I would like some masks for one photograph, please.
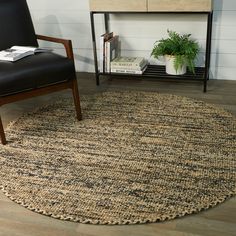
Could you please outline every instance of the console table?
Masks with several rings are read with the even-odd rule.
[[[90,0],[90,14],[92,35],[94,58],[95,71],[96,79],[96,84],[99,85],[99,76],[101,75],[118,76],[122,74],[115,73],[108,73],[106,72],[102,73],[99,71],[98,64],[97,52],[96,43],[95,26],[94,17],[95,14],[103,14],[105,21],[105,32],[109,32],[109,14],[124,13],[128,13],[133,14],[137,13],[146,14],[198,14],[207,15],[207,29],[206,40],[205,63],[205,67],[195,67],[195,74],[188,72],[184,75],[179,76],[171,75],[166,74],[165,70],[165,66],[149,65],[142,75],[123,74],[122,75],[138,77],[139,76],[144,77],[173,80],[177,79],[180,80],[186,80],[203,81],[203,91],[206,92],[207,90],[207,82],[209,79],[210,57],[211,53],[211,47],[212,25],[213,13],[212,0],[142,0]]]

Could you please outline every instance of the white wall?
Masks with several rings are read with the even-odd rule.
[[[94,70],[90,22],[89,7],[88,0],[42,0],[38,1],[34,0],[27,0],[31,13],[35,27],[37,33],[52,36],[72,39],[76,63],[76,69],[79,71],[93,72]],[[199,56],[198,65],[203,66],[204,62],[205,37],[206,33],[206,17],[197,15],[151,15],[143,14],[127,15],[119,15],[111,16],[110,24],[112,31],[120,35],[122,52],[122,55],[135,55],[144,56],[150,59],[152,63],[156,63],[150,56],[154,42],[159,39],[166,36],[166,28],[183,33],[191,33],[193,38],[197,39],[202,46],[201,55]],[[211,77],[218,79],[236,80],[236,0],[214,0],[214,19],[212,41],[211,72]],[[104,22],[102,16],[99,15],[95,17],[96,23],[96,32],[97,38],[104,32]],[[54,44],[52,45],[44,42],[41,46],[53,47],[56,52],[63,54],[63,46]]]

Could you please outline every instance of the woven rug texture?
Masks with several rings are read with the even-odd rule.
[[[120,91],[116,92],[105,92],[81,97],[83,121],[76,121],[73,101],[69,99],[63,99],[30,113],[24,115],[8,126],[6,133],[9,144],[0,147],[0,186],[4,193],[14,201],[33,211],[49,216],[60,219],[84,223],[99,224],[129,224],[153,222],[168,220],[197,212],[214,206],[224,201],[236,193],[236,139],[235,118],[229,113],[219,108],[200,101],[178,96],[149,92]]]

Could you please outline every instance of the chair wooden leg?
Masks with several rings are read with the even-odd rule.
[[[74,80],[73,78],[72,85],[72,89],[74,101],[76,111],[77,117],[78,120],[82,120],[82,117],[80,103],[80,99],[79,95],[78,86],[76,78]]]
[[[7,143],[6,140],[5,134],[4,131],[2,121],[0,116],[0,135],[2,144],[5,145]]]

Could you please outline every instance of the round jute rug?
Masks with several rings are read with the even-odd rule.
[[[127,224],[163,221],[190,214],[215,206],[236,193],[236,165],[235,161],[236,145],[235,118],[223,110],[200,101],[172,95],[166,95],[149,92],[106,92],[82,97],[83,120],[79,122],[75,118],[74,106],[72,100],[65,99],[31,113],[25,115],[9,126],[6,133],[9,141],[8,145],[0,147],[0,184],[5,194],[16,202],[36,212],[61,219],[85,223],[100,224]]]

